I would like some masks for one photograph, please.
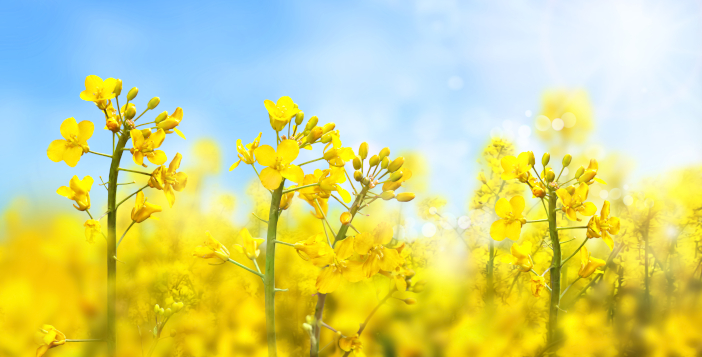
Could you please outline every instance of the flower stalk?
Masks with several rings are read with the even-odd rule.
[[[283,179],[278,188],[273,191],[271,201],[268,223],[268,227],[266,245],[266,256],[264,278],[264,291],[267,338],[269,357],[273,357],[277,356],[276,343],[275,316],[275,255],[276,244],[277,226],[280,213],[280,204],[284,188],[285,179]]]
[[[552,189],[548,199],[548,212],[549,234],[552,242],[553,254],[550,271],[550,275],[551,297],[549,305],[549,317],[547,333],[547,345],[551,345],[559,340],[558,322],[558,318],[561,289],[561,269],[562,265],[561,258],[561,247],[556,224],[556,215],[555,210],[558,197]]]

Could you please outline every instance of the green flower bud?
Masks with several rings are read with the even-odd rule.
[[[138,92],[138,88],[136,87],[134,87],[128,92],[127,97],[128,101],[130,101],[134,99],[137,96]]]
[[[166,119],[167,115],[168,117],[168,112],[166,111],[164,111],[158,115],[155,119],[155,123],[157,124],[161,122]]]
[[[533,151],[527,151],[529,159],[529,165],[533,167],[535,164],[535,157]]]
[[[395,198],[395,193],[393,190],[389,190],[381,193],[380,198],[381,198],[386,201],[390,200],[394,198]]]
[[[316,116],[314,116],[310,118],[306,125],[306,130],[311,130],[316,126],[318,122],[318,117]]]
[[[393,172],[394,172],[400,169],[403,165],[405,160],[404,157],[398,157],[390,163],[388,167],[388,171]]]
[[[388,157],[386,156],[387,157],[383,157],[381,161],[381,167],[382,169],[386,169],[388,166],[390,162]]]
[[[369,163],[370,167],[373,167],[378,165],[380,161],[380,160],[378,155],[374,155],[370,158]]]
[[[386,147],[382,149],[379,154],[380,158],[382,159],[390,155],[390,149]]]
[[[134,105],[130,103],[125,110],[124,115],[127,120],[134,118],[136,114],[136,110]]]
[[[158,106],[160,102],[160,98],[158,97],[154,97],[148,102],[147,106],[149,110],[153,110],[154,109]]]
[[[321,139],[321,142],[325,144],[330,142],[332,139],[332,135],[328,134],[324,134]]]
[[[555,175],[554,171],[550,168],[548,168],[546,173],[545,174],[545,179],[547,182],[551,182],[554,181],[555,177]]]
[[[354,174],[354,179],[358,182],[360,182],[362,180],[363,176],[362,172],[360,171],[355,171]]]
[[[411,201],[415,198],[415,194],[410,192],[405,192],[398,194],[396,197],[397,201],[402,202],[407,202]]]
[[[583,174],[585,172],[585,168],[582,166],[580,166],[577,170],[575,174],[575,178],[580,178]]]
[[[295,118],[295,124],[299,126],[304,120],[304,113],[303,111],[299,111],[296,115]]]
[[[364,142],[360,145],[358,153],[361,158],[361,160],[365,160],[367,158],[368,152],[368,144],[365,142]]]
[[[121,94],[122,88],[122,80],[117,78],[116,83],[113,93],[114,92],[116,96],[119,96]]]
[[[360,170],[362,167],[362,163],[359,157],[355,157],[353,160],[353,164],[354,170]]]
[[[403,172],[401,171],[397,171],[393,173],[392,173],[389,178],[390,181],[395,182],[402,178],[403,176]]]
[[[323,126],[323,133],[325,133],[325,134],[335,129],[335,123],[328,123]]]
[[[544,153],[543,157],[542,155],[542,165],[545,166],[549,163],[550,159],[550,155],[547,151],[547,153]]]
[[[154,312],[157,314],[161,313],[160,312],[160,307],[157,303],[154,308]]]
[[[563,167],[567,167],[571,163],[572,157],[570,154],[566,154],[568,155],[565,155],[562,161],[562,163]]]

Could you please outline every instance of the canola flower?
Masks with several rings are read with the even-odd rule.
[[[84,224],[86,241],[92,244],[100,235],[107,239],[107,307],[106,330],[107,353],[109,357],[115,356],[117,347],[116,334],[116,319],[117,249],[133,225],[147,220],[154,213],[161,211],[161,207],[148,202],[143,190],[150,186],[164,191],[171,207],[175,200],[173,192],[183,190],[187,182],[187,175],[177,172],[182,156],[178,153],[167,169],[161,166],[152,173],[120,168],[123,151],[129,150],[133,156],[133,161],[139,165],[146,167],[143,161],[145,157],[153,164],[162,165],[168,160],[164,151],[158,149],[165,139],[166,134],[174,131],[183,136],[176,128],[183,119],[182,108],[177,108],[172,116],[162,115],[154,121],[138,125],[134,123],[149,110],[155,109],[160,102],[160,98],[155,97],[150,100],[145,111],[136,117],[136,105],[130,102],[138,95],[138,88],[132,88],[127,94],[127,102],[120,108],[119,97],[122,91],[122,81],[114,78],[103,79],[91,74],[85,81],[85,90],[80,93],[80,99],[94,103],[106,120],[106,128],[112,136],[112,152],[108,154],[91,151],[86,141],[93,136],[94,124],[89,121],[76,122],[74,118],[65,119],[59,129],[64,139],[52,141],[47,151],[48,158],[54,162],[63,161],[70,167],[75,167],[84,153],[89,153],[110,159],[108,181],[103,183],[108,192],[107,211],[101,216],[94,216],[88,211],[91,207],[90,192],[94,179],[89,175],[80,180],[74,175],[68,186],[61,186],[56,193],[75,201],[74,207],[80,211],[85,211],[90,218]],[[150,177],[145,186],[118,202],[116,196],[118,192],[118,186],[131,184],[118,182],[120,170],[139,174]],[[122,204],[136,194],[134,207],[131,213],[132,221],[117,242],[117,211]],[[56,336],[64,336],[52,328],[46,334],[46,342],[37,353],[44,354],[47,349],[61,344],[61,340],[56,340]],[[103,236],[101,219],[107,216],[107,235]],[[127,149],[126,145],[130,138],[134,147]],[[136,128],[150,124],[157,124],[143,129]],[[71,340],[83,342],[93,342],[96,340]],[[155,347],[157,340],[151,345]]]

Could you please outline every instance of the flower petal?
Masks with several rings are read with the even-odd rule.
[[[276,164],[277,155],[275,149],[268,145],[264,145],[257,148],[254,153],[256,159],[258,163],[264,166],[272,166]]]
[[[262,185],[266,188],[270,190],[274,190],[278,188],[281,184],[283,178],[280,172],[269,167],[267,167],[262,170],[260,174],[260,178]]]
[[[328,266],[323,269],[317,279],[316,284],[317,289],[319,293],[325,294],[333,292],[339,286],[341,279],[341,274],[336,267]]]
[[[505,220],[501,219],[492,223],[491,227],[490,228],[490,235],[493,239],[497,241],[501,241],[505,239],[506,237],[506,232],[507,226]]]
[[[509,215],[512,211],[512,207],[509,201],[505,198],[500,198],[497,202],[495,206],[495,211],[497,215],[501,218],[505,218],[509,216]]]
[[[67,141],[59,139],[59,140],[53,140],[47,150],[47,154],[48,158],[54,162],[59,162],[63,160],[64,154],[67,148]]]
[[[155,150],[152,154],[147,156],[148,160],[155,165],[163,165],[167,160],[167,156],[164,151],[160,150]]]
[[[66,163],[67,165],[71,167],[75,167],[79,161],[83,153],[83,149],[79,146],[75,146],[75,147],[68,148],[64,153],[63,159]]]
[[[298,157],[299,153],[299,148],[297,142],[293,140],[284,140],[278,145],[277,152],[277,156],[281,158],[282,164],[286,165],[290,163]]]
[[[88,140],[93,135],[94,129],[94,124],[90,121],[86,120],[79,122],[78,127],[79,131],[78,140],[84,142]]]
[[[64,120],[61,125],[60,128],[61,135],[66,139],[69,140],[73,138],[78,136],[80,133],[79,127],[76,121],[73,117],[71,117]]]
[[[298,184],[303,182],[304,178],[304,173],[302,169],[298,166],[296,165],[289,165],[289,166],[285,168],[286,169],[280,171],[280,174],[287,179]]]

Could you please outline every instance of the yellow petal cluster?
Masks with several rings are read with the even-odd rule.
[[[304,178],[304,171],[298,166],[291,163],[296,159],[299,153],[299,148],[297,142],[293,140],[283,140],[275,150],[270,145],[265,145],[258,147],[255,151],[255,157],[258,163],[267,167],[262,170],[260,174],[260,180],[264,187],[271,190],[277,189],[280,185],[284,178],[296,183],[302,183]]]
[[[162,210],[160,206],[153,204],[147,202],[147,199],[143,192],[144,191],[139,191],[136,196],[135,205],[131,213],[131,219],[137,223],[140,223],[144,221],[149,218],[156,218],[150,216],[154,213],[161,212]]]
[[[164,164],[167,160],[166,154],[161,150],[155,150],[160,147],[164,140],[166,135],[164,129],[158,129],[155,133],[151,133],[146,138],[142,131],[137,129],[131,129],[130,134],[132,139],[133,147],[130,151],[132,153],[134,162],[139,165],[146,167],[143,161],[145,156],[152,164],[159,165]]]
[[[610,201],[605,201],[602,207],[600,216],[594,215],[587,224],[587,237],[592,238],[601,238],[608,246],[612,250],[614,246],[612,235],[618,234],[620,229],[621,224],[618,217],[609,217],[610,211]]]
[[[581,249],[581,266],[579,270],[578,275],[582,278],[587,278],[595,272],[597,268],[605,265],[606,263],[605,261],[597,258],[592,257],[589,253],[586,247],[583,246]]]
[[[259,245],[265,240],[261,238],[253,238],[247,229],[243,228],[240,233],[242,238],[242,244],[237,244],[233,247],[239,252],[246,255],[249,259],[253,260],[257,258],[260,254]]]
[[[44,355],[49,349],[62,345],[66,343],[66,336],[61,332],[52,326],[50,325],[43,325],[38,334],[39,339],[41,343],[40,347],[36,350],[36,357],[40,357]]]
[[[269,114],[270,124],[275,131],[281,131],[290,121],[300,111],[297,104],[295,104],[291,98],[287,96],[283,96],[275,103],[270,100],[265,100],[264,104]]]
[[[76,176],[74,175],[69,182],[69,186],[61,186],[56,193],[71,200],[75,201],[74,207],[80,211],[84,211],[90,208],[90,197],[89,193],[94,182],[92,176],[86,176],[81,180]]]
[[[587,198],[589,190],[589,186],[583,183],[576,188],[572,195],[565,188],[559,188],[556,193],[560,199],[563,206],[562,209],[567,215],[569,219],[574,220],[581,221],[581,219],[577,217],[577,213],[586,216],[591,216],[596,213],[597,207],[591,202],[584,202]]]
[[[60,127],[61,135],[65,138],[52,141],[47,150],[47,155],[49,159],[55,162],[65,161],[68,166],[75,167],[83,154],[89,152],[89,148],[87,141],[92,136],[94,129],[94,124],[89,121],[84,121],[77,123],[75,119],[72,117],[64,120]]]
[[[223,263],[227,262],[229,260],[230,254],[227,248],[218,241],[211,236],[210,232],[206,232],[206,238],[204,244],[196,247],[193,256],[205,259],[209,259],[211,258]]]
[[[521,196],[514,196],[509,201],[505,198],[500,198],[496,203],[495,210],[496,214],[502,219],[500,219],[492,223],[490,230],[490,236],[497,241],[501,241],[507,238],[515,241],[519,239],[521,232],[521,226],[527,222],[522,215],[525,205],[525,199]]]
[[[174,191],[180,192],[185,188],[188,178],[187,174],[180,172],[175,172],[179,169],[182,158],[181,154],[177,153],[167,168],[163,165],[158,167],[152,174],[151,178],[148,183],[150,187],[158,189],[163,191],[169,203],[170,207],[172,207],[175,201],[175,195]]]

